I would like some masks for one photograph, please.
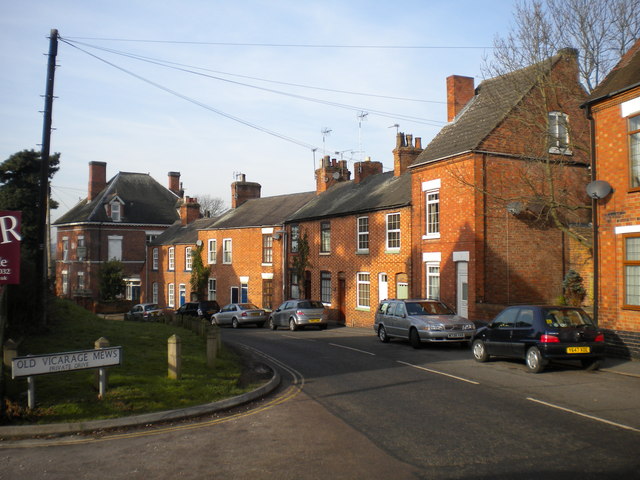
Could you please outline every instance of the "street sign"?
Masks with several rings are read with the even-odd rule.
[[[109,347],[104,348],[72,352],[68,352],[22,357],[17,357],[12,360],[12,378],[33,376],[38,375],[86,369],[101,368],[109,366],[120,365],[122,360],[122,347]]]
[[[21,226],[21,211],[0,211],[0,284],[20,284],[20,254],[21,236],[20,232]]]

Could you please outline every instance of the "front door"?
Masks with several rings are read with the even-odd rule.
[[[231,298],[231,302],[229,303],[238,303],[239,301],[239,289],[236,285],[235,287],[231,287],[230,294]]]
[[[386,273],[380,273],[379,276],[379,302],[388,298],[388,278]]]
[[[468,318],[468,262],[461,261],[456,263],[457,267],[457,314],[462,317]]]
[[[185,304],[186,300],[186,285],[184,284],[180,284],[179,287],[179,305],[181,306]]]

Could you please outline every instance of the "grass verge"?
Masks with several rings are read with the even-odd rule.
[[[212,370],[206,366],[206,340],[187,329],[161,323],[105,320],[69,302],[57,299],[47,333],[23,339],[19,347],[19,356],[92,349],[95,341],[101,337],[107,338],[112,346],[122,346],[122,365],[109,368],[109,382],[105,399],[97,399],[96,369],[35,376],[36,409],[26,409],[27,378],[11,379],[10,368],[5,368],[6,408],[4,423],[15,424],[70,422],[103,419],[181,408],[208,403],[244,393],[254,387],[239,385],[242,368],[241,358],[223,347]],[[181,338],[182,380],[170,380],[167,375],[167,339],[174,334]]]

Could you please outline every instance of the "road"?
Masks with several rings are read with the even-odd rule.
[[[434,345],[416,351],[404,342],[380,343],[371,330],[334,328],[323,331],[289,331],[247,328],[222,331],[226,342],[258,352],[281,371],[284,380],[281,388],[267,399],[220,416],[123,432],[0,444],[0,479],[102,478],[330,479],[579,479],[638,478],[640,460],[640,379],[601,372],[586,372],[569,365],[557,366],[537,375],[528,373],[523,363],[514,361],[493,361],[481,365],[472,360],[470,351],[451,345]]]

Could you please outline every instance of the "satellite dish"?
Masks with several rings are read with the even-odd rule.
[[[608,196],[612,191],[612,187],[608,182],[601,180],[597,180],[588,184],[586,188],[587,193],[591,198],[596,199],[602,199]]]
[[[196,242],[196,246],[199,247],[203,245],[203,241],[199,239]]]
[[[506,208],[507,208],[508,213],[509,213],[515,216],[515,215],[519,215],[523,210],[523,206],[522,202],[517,201],[513,201],[508,204]]]
[[[339,179],[340,175],[339,172],[334,172],[332,175],[334,179],[337,179],[335,180]]]

